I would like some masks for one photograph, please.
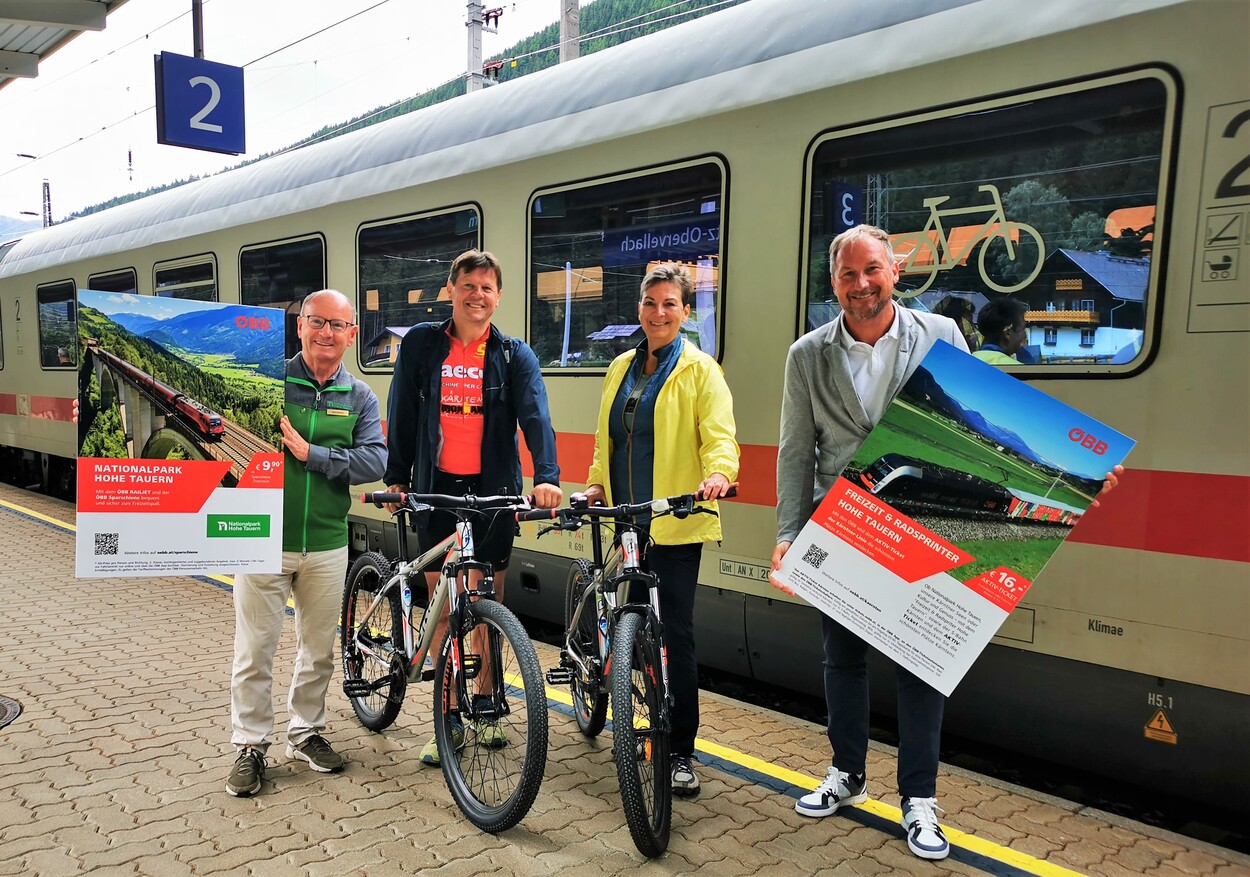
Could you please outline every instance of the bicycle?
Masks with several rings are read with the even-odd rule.
[[[547,706],[540,665],[531,640],[510,610],[494,600],[492,566],[475,560],[470,514],[496,514],[512,527],[511,512],[531,507],[525,498],[514,496],[477,497],[377,492],[360,496],[362,502],[399,504],[393,516],[398,528],[399,559],[394,568],[383,554],[369,551],[356,559],[346,578],[341,618],[343,689],[362,725],[375,732],[389,727],[399,714],[409,683],[433,680],[435,734],[443,775],[455,802],[474,826],[494,834],[516,825],[532,806],[543,778],[547,749]],[[412,516],[435,508],[451,509],[458,518],[455,532],[411,561],[407,533]],[[441,560],[441,576],[424,614],[413,598],[414,587],[426,593],[423,571]],[[435,660],[428,662],[436,624],[450,603],[448,628]],[[476,584],[470,573],[482,575]]]
[[[713,510],[696,506],[703,498],[698,493],[617,506],[590,506],[576,494],[570,508],[523,511],[517,514],[517,521],[556,520],[555,524],[540,531],[539,538],[552,530],[576,530],[589,521],[592,531],[593,562],[580,557],[572,562],[565,597],[566,634],[559,665],[546,672],[548,684],[571,686],[574,713],[580,732],[593,738],[606,726],[609,691],[613,710],[613,750],[626,820],[636,847],[647,857],[658,857],[667,847],[671,827],[670,740],[671,698],[656,575],[642,570],[638,528],[634,520],[644,514],[684,517],[698,513],[717,514]],[[603,521],[619,522],[605,560],[602,538]],[[737,494],[733,486],[725,497]]]
[[[898,235],[891,243],[896,252],[901,251],[900,275],[927,273],[927,277],[913,290],[895,292],[901,298],[910,298],[920,295],[932,285],[938,272],[958,266],[979,242],[985,240],[978,257],[978,268],[981,278],[989,288],[1001,293],[1011,293],[1023,289],[1037,277],[1041,270],[1045,254],[1045,248],[1042,236],[1035,228],[1027,224],[1006,220],[1003,204],[997,187],[988,184],[977,187],[979,191],[989,193],[991,204],[939,210],[939,206],[949,200],[950,196],[925,199],[922,205],[931,212],[925,225],[920,231]],[[1017,260],[1023,242],[1012,242],[1012,231],[1032,238],[1036,249],[1036,263],[1020,282],[1013,284],[999,284],[987,269],[987,259],[993,250],[993,244],[1000,241],[1009,263]],[[987,211],[990,215],[956,253],[952,248],[950,238],[941,218]]]

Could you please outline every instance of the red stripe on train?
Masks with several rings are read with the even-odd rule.
[[[67,422],[72,424],[73,412],[73,397],[38,396],[32,395],[30,399],[30,416],[36,418]]]
[[[17,395],[9,393],[0,393],[0,415],[17,415]]]
[[[1186,472],[1130,470],[1122,477],[1116,490],[1100,501],[1100,507],[1087,512],[1069,538],[1082,543],[1250,563],[1250,477]]]
[[[1116,490],[1100,501],[1100,507],[1087,512],[1069,538],[1074,542],[1111,547],[1250,563],[1250,477],[1152,470],[1128,470]],[[741,446],[739,501],[764,506],[776,506],[776,446],[745,445]],[[593,435],[563,432],[557,434],[558,454],[563,480],[579,483],[584,479],[593,455]],[[533,476],[528,451],[522,455],[524,474]]]

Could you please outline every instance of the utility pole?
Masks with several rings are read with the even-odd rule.
[[[42,224],[44,228],[52,226],[52,214],[50,190],[50,182],[45,178],[42,183],[42,194],[43,198],[42,213]]]
[[[579,0],[561,0],[560,28],[559,37],[560,41],[559,58],[560,63],[577,59],[580,54],[580,11]]]
[[[483,72],[482,49],[482,33],[498,33],[497,26],[503,10],[499,9],[486,10],[483,4],[477,0],[468,0],[467,5],[468,53],[466,79],[466,94],[480,90],[493,83]]]

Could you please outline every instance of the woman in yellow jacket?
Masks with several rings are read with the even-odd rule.
[[[702,490],[713,500],[724,493],[738,474],[739,454],[730,392],[718,363],[683,338],[679,329],[689,314],[694,285],[687,270],[669,263],[652,268],[642,282],[638,316],[647,339],[612,362],[605,379],[586,494],[590,502],[633,503]],[[703,542],[722,539],[719,516],[694,515],[682,520],[667,516],[648,522],[651,545],[645,553],[644,564],[660,578],[659,596],[672,696],[672,784],[675,795],[695,795],[700,785],[691,763],[699,720],[697,666],[693,630],[693,608]]]

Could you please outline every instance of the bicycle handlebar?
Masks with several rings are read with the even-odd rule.
[[[703,491],[657,499],[650,502],[612,506],[593,506],[576,504],[577,493],[572,498],[575,504],[571,507],[551,509],[535,509],[517,512],[516,518],[517,522],[554,520],[567,521],[573,519],[592,517],[622,520],[638,517],[644,514],[662,515],[672,513],[682,517],[696,511],[714,512],[694,508],[695,503],[704,501]],[[738,494],[736,481],[718,498],[732,498]]]
[[[532,502],[532,497],[508,495],[482,496],[468,495],[459,496],[453,495],[405,493],[385,491],[376,491],[371,493],[362,493],[359,500],[363,503],[370,503],[378,507],[388,503],[404,506],[411,509],[419,505],[423,505],[436,508],[456,508],[479,509],[504,508],[511,506],[518,506],[528,509]]]

